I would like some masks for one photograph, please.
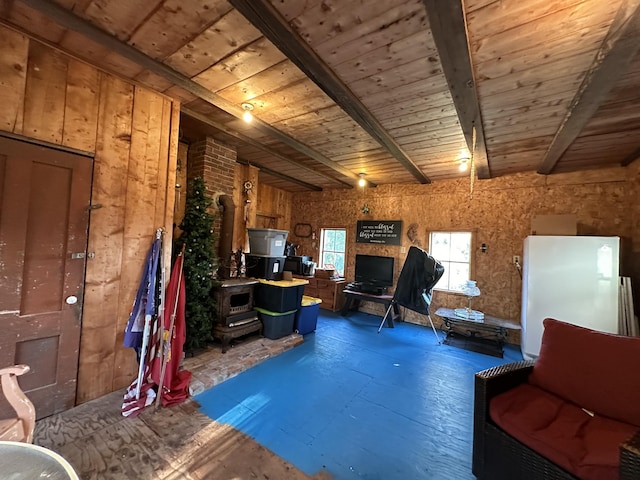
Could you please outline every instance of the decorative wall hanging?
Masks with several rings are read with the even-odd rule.
[[[307,238],[312,236],[312,225],[308,223],[298,223],[294,225],[293,233],[294,235],[301,238]]]
[[[373,220],[371,221],[361,220],[357,222],[356,243],[369,243],[395,245],[401,245],[402,221],[398,220],[388,221],[390,220]]]
[[[407,233],[407,237],[411,242],[414,245],[420,247],[422,246],[422,244],[418,237],[418,227],[419,227],[417,223],[412,223],[409,227]]]

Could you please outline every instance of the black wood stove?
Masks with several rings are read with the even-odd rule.
[[[262,334],[262,324],[254,308],[254,287],[258,280],[244,278],[224,279],[222,284],[213,289],[217,305],[212,334],[215,339],[219,339],[222,344],[222,353],[226,352],[232,339],[240,337],[256,331]]]

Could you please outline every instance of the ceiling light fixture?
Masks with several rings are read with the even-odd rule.
[[[367,175],[364,173],[359,173],[359,176],[358,185],[363,188],[365,187],[366,183],[365,176]]]
[[[247,103],[242,103],[241,105],[244,111],[243,116],[244,121],[248,123],[252,121],[253,117],[252,113],[251,113],[254,108],[253,104]]]

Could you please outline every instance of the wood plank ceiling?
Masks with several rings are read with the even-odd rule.
[[[239,160],[262,167],[261,181],[288,191],[353,187],[362,172],[371,184],[418,183],[469,175],[459,171],[459,159],[471,150],[479,179],[532,170],[548,174],[632,163],[640,153],[640,0],[228,0],[16,0],[2,2],[1,23],[102,68],[182,101],[182,132],[189,140],[207,134],[237,146]],[[243,103],[251,103],[255,119],[250,125],[241,120]]]

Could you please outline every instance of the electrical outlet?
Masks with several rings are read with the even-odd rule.
[[[518,255],[514,255],[513,258],[513,264],[520,264],[520,256]]]
[[[406,254],[406,247],[402,246],[401,249],[400,253],[404,254],[405,252]]]

